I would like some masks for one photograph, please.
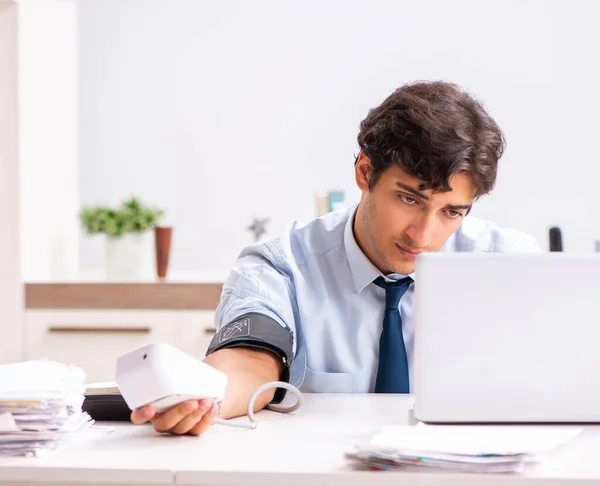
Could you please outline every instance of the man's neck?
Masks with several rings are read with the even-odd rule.
[[[359,204],[355,213],[354,213],[352,226],[354,238],[359,248],[374,266],[381,272],[385,274],[385,270],[382,270],[378,264],[374,254],[370,249],[364,226],[363,220],[362,204]]]

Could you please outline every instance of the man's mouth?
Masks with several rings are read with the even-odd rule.
[[[411,260],[415,260],[416,258],[421,252],[420,250],[415,250],[411,249],[398,245],[396,245],[398,248],[403,257]]]

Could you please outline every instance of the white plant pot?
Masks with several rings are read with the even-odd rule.
[[[143,233],[129,233],[119,237],[107,237],[106,242],[106,276],[108,280],[145,280],[152,279],[155,275],[154,249],[153,232],[147,231]]]

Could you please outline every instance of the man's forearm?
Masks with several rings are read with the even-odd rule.
[[[224,348],[209,355],[203,360],[208,364],[218,369],[226,374],[228,378],[228,384],[225,397],[221,404],[220,414],[221,418],[228,418],[246,415],[250,398],[258,387],[270,381],[276,381],[280,379],[283,365],[274,354],[264,351],[241,348]],[[272,400],[276,389],[272,388],[263,392],[257,398],[254,405],[254,412],[263,408]]]

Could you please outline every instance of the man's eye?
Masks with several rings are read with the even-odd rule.
[[[404,195],[400,194],[399,196],[401,200],[405,203],[409,205],[412,205],[417,204],[417,200],[416,199],[409,196]]]
[[[464,215],[460,212],[455,210],[448,210],[447,213],[448,216],[453,219],[458,218],[463,216]]]

